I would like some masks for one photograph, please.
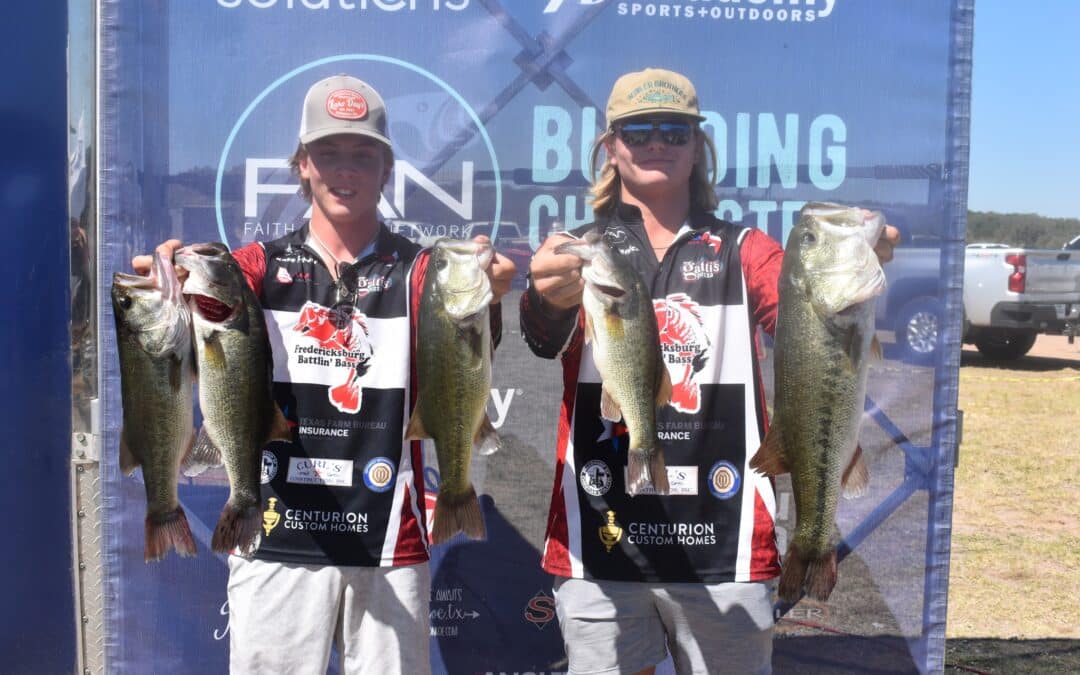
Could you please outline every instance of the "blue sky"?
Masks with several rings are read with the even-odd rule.
[[[1080,45],[1076,32],[1080,22],[1080,0],[1035,0],[1029,3],[1012,0],[976,0],[975,21],[969,194],[969,209],[983,211],[1034,213],[1054,217],[1080,217]]]

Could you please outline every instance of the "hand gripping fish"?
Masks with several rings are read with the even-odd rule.
[[[656,433],[656,407],[670,403],[672,389],[671,379],[662,358],[655,312],[651,297],[642,279],[627,260],[614,252],[599,232],[592,230],[581,240],[568,241],[556,247],[555,253],[575,255],[584,261],[581,274],[585,282],[583,301],[586,331],[585,339],[591,344],[593,358],[602,381],[601,417],[614,423],[623,418],[629,432],[626,493],[633,496],[651,485],[657,494],[668,495],[669,485],[663,451]]]
[[[190,449],[193,437],[193,359],[190,334],[191,318],[181,294],[181,288],[171,261],[162,255],[155,255],[150,276],[114,273],[111,291],[119,356],[123,418],[119,452],[120,468],[125,475],[141,466],[147,501],[144,557],[145,561],[160,560],[172,549],[184,557],[196,555],[196,546],[183,510],[178,501],[177,482],[181,462]]]
[[[790,471],[796,507],[796,528],[784,560],[778,595],[787,602],[797,601],[804,583],[809,597],[826,601],[837,580],[837,563],[833,527],[841,487],[846,497],[865,492],[868,476],[857,442],[863,412],[869,359],[873,355],[880,359],[880,348],[874,336],[874,299],[885,289],[885,278],[873,248],[885,225],[882,214],[823,202],[806,204],[788,239],[779,280],[779,305],[774,348],[775,406],[772,424],[749,466],[771,477]]]

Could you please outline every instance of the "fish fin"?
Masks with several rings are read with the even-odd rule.
[[[144,558],[145,562],[158,561],[163,559],[170,549],[175,549],[178,555],[182,557],[194,557],[197,552],[195,542],[182,507],[178,505],[174,511],[165,514],[147,515],[145,521],[145,537]]]
[[[660,374],[656,399],[656,405],[661,406],[668,405],[671,401],[673,390],[673,386],[670,375],[662,360],[659,365]]]
[[[863,496],[868,492],[869,472],[863,457],[861,446],[857,445],[851,461],[843,475],[842,482],[843,490],[842,494],[845,499],[850,499]]]
[[[489,417],[485,414],[478,429],[474,438],[474,444],[478,450],[478,454],[482,456],[487,456],[492,454],[501,449],[501,440],[499,436],[491,422]]]
[[[182,461],[181,470],[183,474],[188,477],[198,476],[209,468],[222,465],[223,461],[221,453],[208,434],[205,424],[199,432]]]
[[[240,506],[236,504],[230,499],[225,505],[221,513],[213,534],[211,546],[214,552],[227,554],[234,551],[240,555],[250,557],[258,546],[260,539],[259,531],[262,524],[262,516],[257,503]]]
[[[808,566],[808,561],[799,554],[793,545],[789,545],[788,550],[782,561],[782,570],[778,588],[779,598],[785,602],[793,604],[799,600],[802,594],[802,587],[805,579]]]
[[[632,449],[628,451],[626,494],[636,496],[645,488],[650,486],[654,489],[656,494],[665,495],[670,491],[664,454],[661,447],[658,445],[650,451],[643,449]]]
[[[129,476],[142,464],[135,456],[127,444],[125,435],[121,429],[119,452],[119,462],[122,473]]]
[[[584,312],[585,325],[584,340],[585,344],[589,344],[593,342],[595,338],[593,324],[591,316],[588,312]]]
[[[751,459],[750,467],[767,476],[777,476],[790,471],[782,443],[782,436],[779,430],[778,420],[775,416],[761,445]]]
[[[280,408],[275,402],[273,405],[273,418],[267,440],[266,442],[277,440],[284,441],[292,441],[292,434],[288,422]]]
[[[622,417],[621,407],[610,394],[607,388],[602,386],[600,407],[601,417],[606,420],[613,422],[618,422]]]
[[[881,363],[884,359],[882,346],[876,335],[872,339],[870,345],[869,352],[873,363]]]
[[[474,487],[470,484],[466,493],[456,495],[440,492],[437,497],[434,511],[431,537],[433,545],[444,543],[460,532],[464,532],[470,539],[485,539],[486,530],[479,502]]]
[[[405,440],[420,440],[432,437],[426,430],[423,423],[419,405],[414,410],[410,418],[405,434]]]
[[[838,563],[835,547],[823,558],[809,560],[806,576],[806,592],[809,597],[822,602],[827,601],[836,583],[838,575]]]
[[[783,560],[783,567],[778,588],[779,599],[789,603],[795,603],[801,598],[804,582],[806,589],[806,595],[812,599],[824,602],[828,599],[837,581],[837,556],[835,547],[831,548],[827,554],[816,558],[811,555],[799,552],[793,540]]]

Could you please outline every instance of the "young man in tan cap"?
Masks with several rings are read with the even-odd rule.
[[[699,125],[702,120],[694,85],[679,73],[653,68],[624,75],[615,82],[606,108],[607,127],[593,148],[593,171],[601,148],[607,157],[591,191],[596,221],[571,233],[576,237],[596,229],[639,272],[651,292],[665,362],[672,384],[671,403],[656,414],[667,467],[668,493],[629,496],[622,485],[627,446],[624,427],[601,423],[601,386],[584,333],[582,259],[554,251],[567,235],[551,235],[530,261],[530,289],[521,297],[521,323],[527,343],[542,358],[561,358],[565,383],[557,448],[556,477],[542,566],[557,577],[554,596],[572,673],[651,673],[670,650],[677,672],[767,673],[771,671],[772,589],[780,567],[774,532],[775,497],[769,479],[748,470],[749,460],[762,441],[766,420],[754,332],[758,326],[771,334],[775,328],[782,247],[762,231],[719,220],[712,214],[718,203],[709,171],[715,175],[716,150]],[[888,260],[899,233],[888,227],[878,254]]]
[[[379,223],[377,206],[394,164],[384,102],[367,83],[344,74],[314,83],[304,99],[298,146],[290,162],[312,207],[310,222],[274,242],[254,242],[233,252],[262,305],[273,339],[274,396],[293,429],[292,442],[273,443],[263,449],[263,529],[260,546],[251,559],[232,554],[229,559],[230,672],[236,673],[325,673],[333,644],[337,643],[344,673],[429,673],[429,572],[422,458],[419,443],[403,441],[417,375],[412,359],[417,309],[429,258],[428,252]],[[497,254],[489,269],[495,305],[508,290],[515,271],[513,263]],[[501,313],[497,304],[491,313],[494,340],[501,332]],[[170,254],[181,244],[173,239],[157,248]],[[134,260],[135,269],[149,269],[149,255]]]

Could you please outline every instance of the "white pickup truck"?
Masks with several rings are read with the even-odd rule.
[[[1000,244],[969,244],[965,251],[963,294],[963,342],[975,345],[981,353],[991,358],[1006,360],[1018,358],[1029,352],[1038,334],[1074,335],[1080,331],[1080,250],[1039,250],[1011,247]],[[940,283],[940,248],[900,247],[896,248],[894,261],[884,267],[890,284],[886,297],[878,302],[877,328],[893,331],[902,357],[910,361],[926,363],[932,362],[939,343],[943,314]]]

